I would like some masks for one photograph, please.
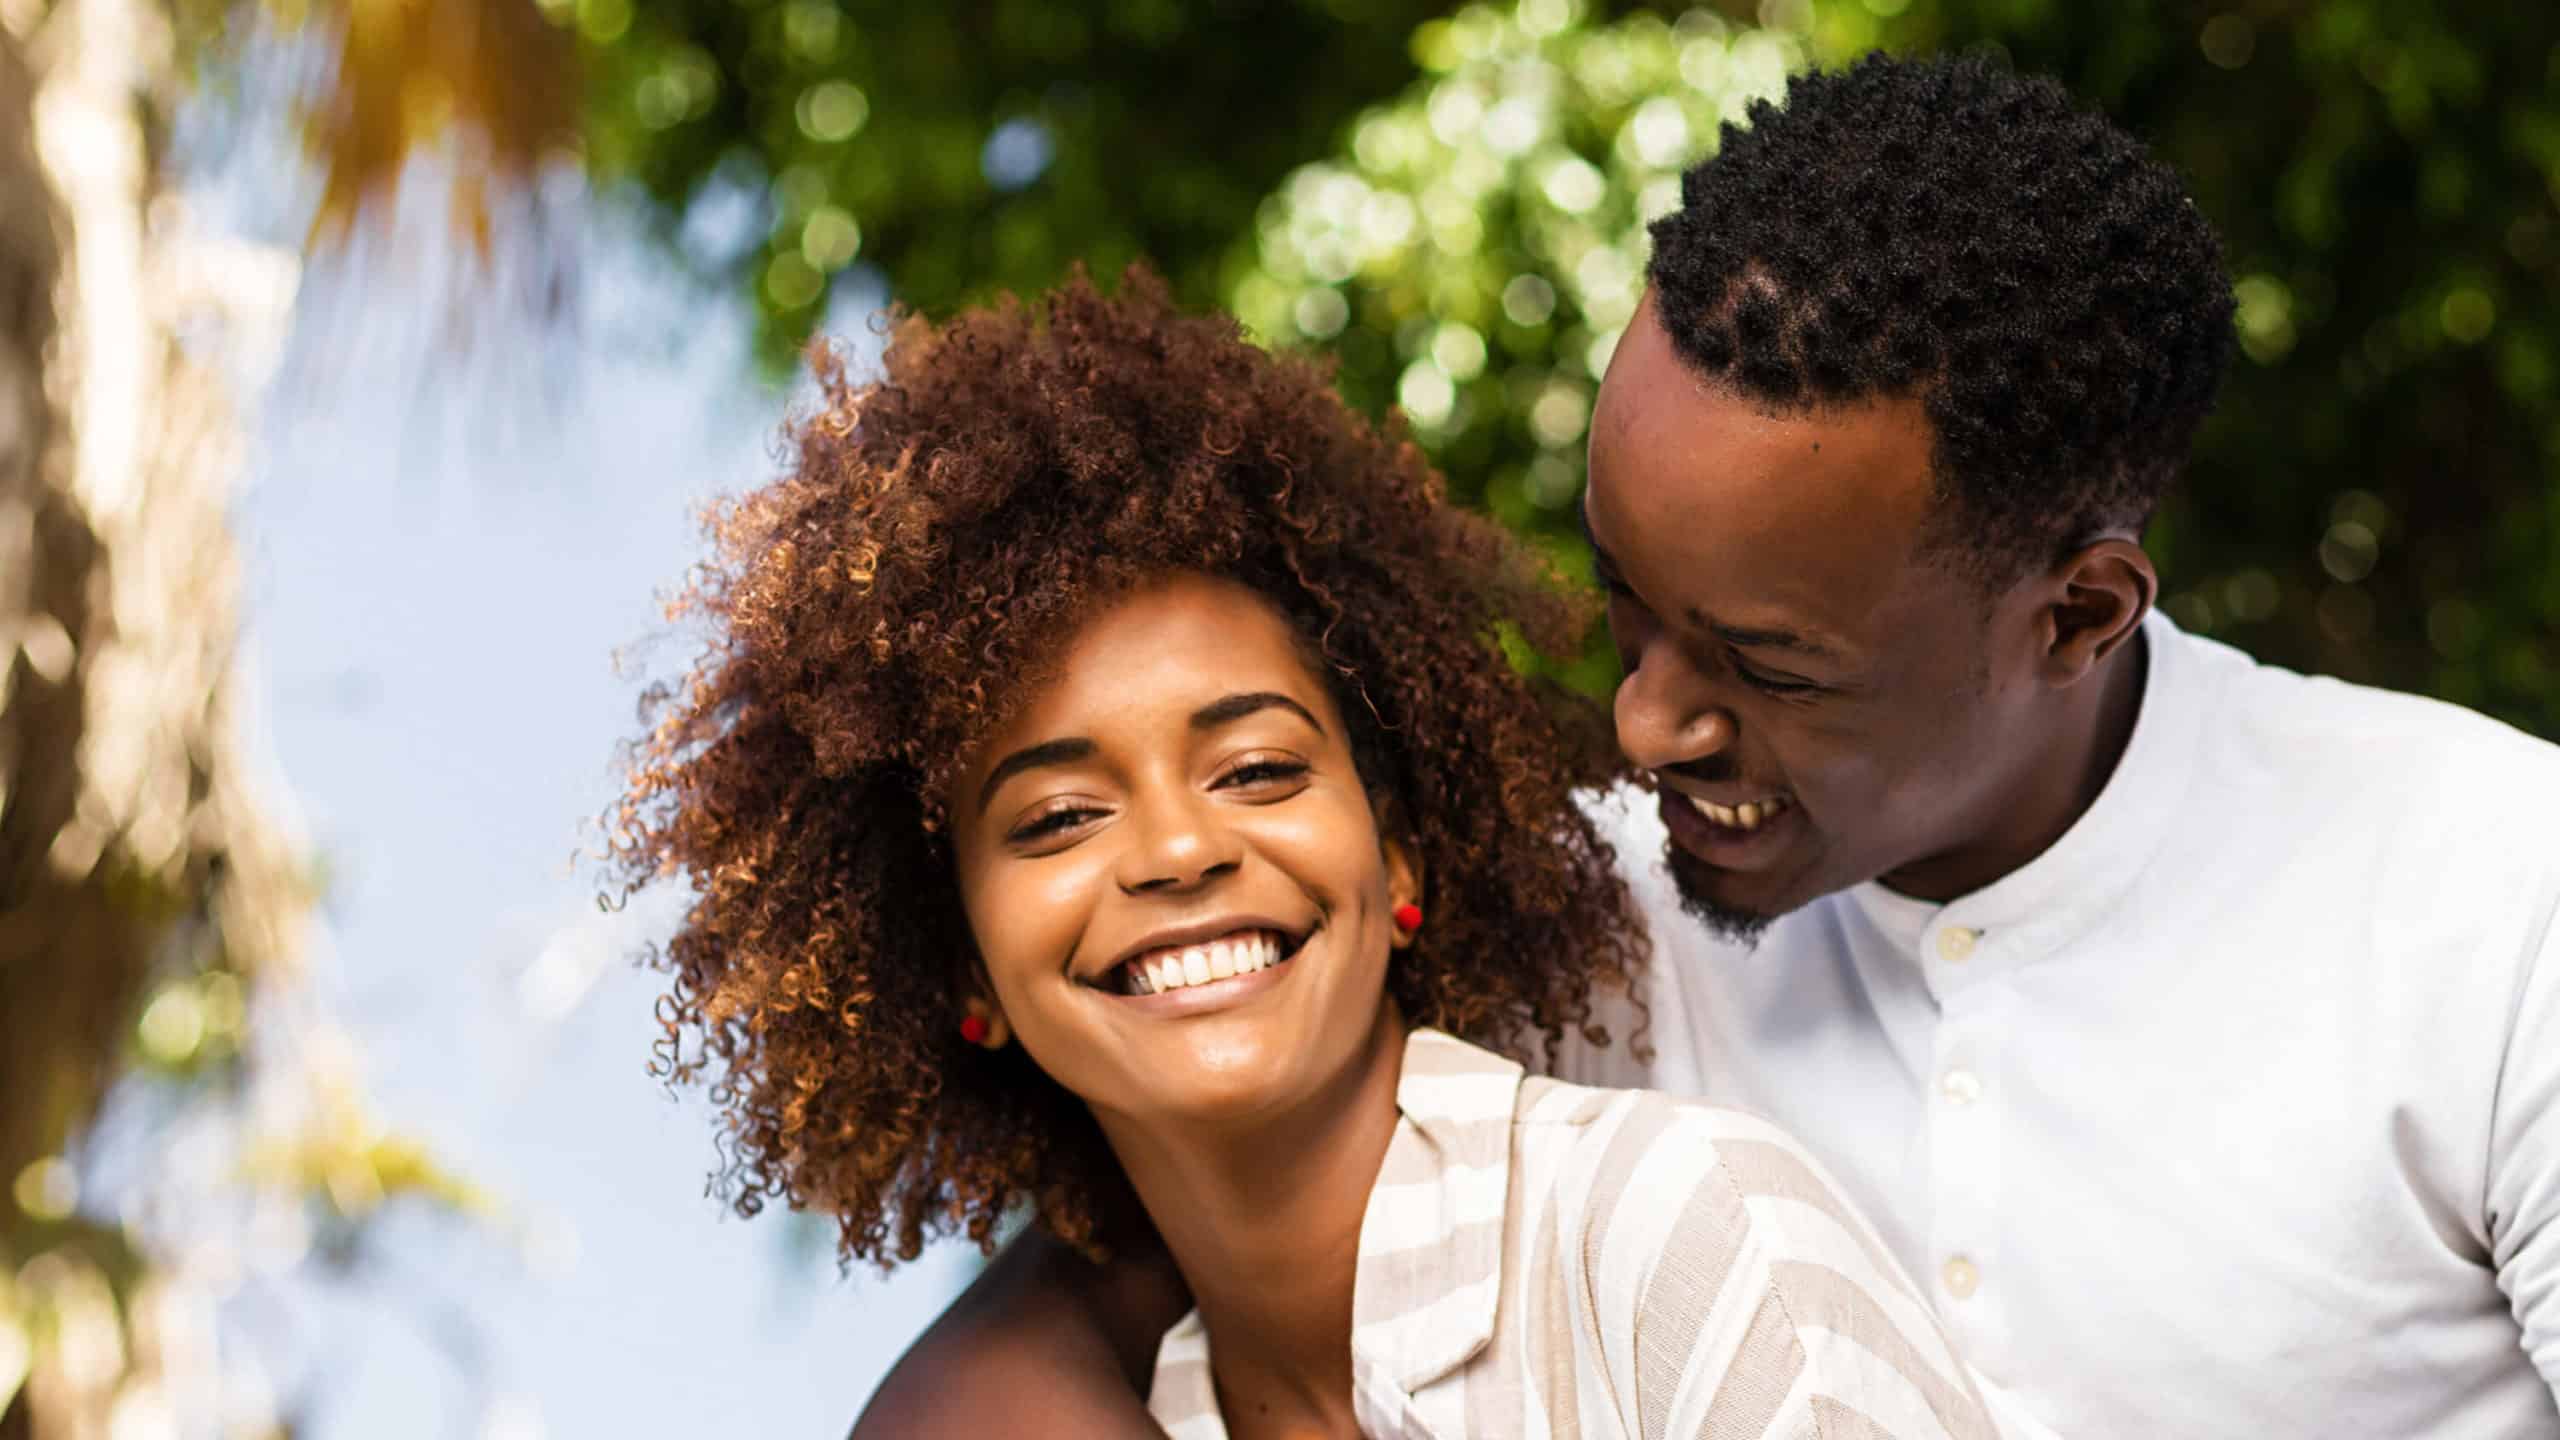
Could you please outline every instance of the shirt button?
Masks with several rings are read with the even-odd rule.
[[[1937,943],[1938,951],[1942,959],[1951,964],[1961,964],[1973,954],[1980,932],[1962,927],[1948,927],[1940,932]]]
[[[1980,1277],[1977,1267],[1969,1259],[1959,1256],[1947,1260],[1942,1267],[1942,1281],[1949,1294],[1956,1299],[1963,1300],[1973,1295],[1978,1287]]]
[[[1959,1108],[1968,1106],[1980,1098],[1983,1087],[1977,1075],[1969,1070],[1959,1068],[1946,1071],[1940,1079],[1940,1091],[1949,1104]]]

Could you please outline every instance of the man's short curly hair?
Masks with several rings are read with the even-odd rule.
[[[1000,724],[1079,619],[1135,584],[1190,571],[1242,582],[1292,620],[1336,699],[1384,824],[1414,849],[1431,895],[1432,924],[1390,965],[1389,988],[1408,1019],[1515,1052],[1531,1037],[1608,1039],[1591,1021],[1594,986],[1624,982],[1645,956],[1641,926],[1606,843],[1572,796],[1618,773],[1599,717],[1516,676],[1500,648],[1506,632],[1556,656],[1574,651],[1589,611],[1492,521],[1452,508],[1414,445],[1346,408],[1316,361],[1260,351],[1227,319],[1178,313],[1158,279],[1134,269],[1109,299],[1080,276],[1036,306],[1009,300],[938,326],[909,317],[895,327],[879,378],[861,383],[821,352],[822,404],[792,425],[789,473],[709,515],[717,559],[698,570],[674,611],[704,620],[713,640],[681,684],[652,690],[613,824],[612,881],[625,896],[664,874],[690,877],[690,911],[656,958],[673,980],[660,1008],[659,1070],[680,1082],[711,1075],[724,1126],[722,1192],[748,1215],[773,1198],[835,1216],[845,1259],[910,1260],[933,1233],[964,1233],[985,1247],[1017,1207],[1069,1242],[1098,1251],[1135,1218],[1118,1168],[1087,1111],[1020,1053],[969,1047],[956,1028],[976,962],[943,829],[950,788],[966,750]]]
[[[2140,528],[2181,468],[2228,366],[2234,308],[2217,238],[2173,171],[2106,119],[2077,107],[2060,85],[1977,56],[1904,61],[1873,54],[1847,70],[1795,77],[1781,104],[1758,103],[1683,180],[1681,207],[1653,223],[1650,274],[1661,321],[1686,362],[1780,410],[1909,394],[1920,398],[1934,427],[1942,538],[1981,579],[2001,584],[2111,527]]]

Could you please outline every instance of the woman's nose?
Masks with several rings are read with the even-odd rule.
[[[1119,884],[1130,893],[1188,889],[1236,868],[1241,858],[1241,844],[1231,828],[1222,823],[1214,807],[1203,798],[1187,794],[1138,799],[1126,821],[1134,841],[1125,851],[1120,865]]]

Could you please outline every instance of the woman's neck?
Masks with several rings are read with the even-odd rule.
[[[1124,1170],[1173,1257],[1210,1333],[1212,1366],[1228,1431],[1239,1440],[1262,1434],[1352,1434],[1351,1328],[1360,1228],[1397,1121],[1396,1096],[1407,1027],[1391,1002],[1384,1006],[1357,1060],[1332,1086],[1289,1109],[1230,1126],[1174,1128],[1112,1116],[1098,1116]]]

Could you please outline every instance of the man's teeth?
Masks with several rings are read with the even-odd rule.
[[[1278,936],[1266,932],[1232,936],[1213,942],[1152,952],[1129,962],[1130,991],[1137,994],[1154,993],[1200,985],[1257,971],[1281,961],[1281,942]]]
[[[1728,807],[1692,796],[1686,797],[1695,810],[1712,822],[1723,827],[1748,831],[1755,830],[1764,822],[1773,819],[1788,808],[1789,803],[1784,797],[1775,797],[1762,801],[1745,803],[1737,807]]]

